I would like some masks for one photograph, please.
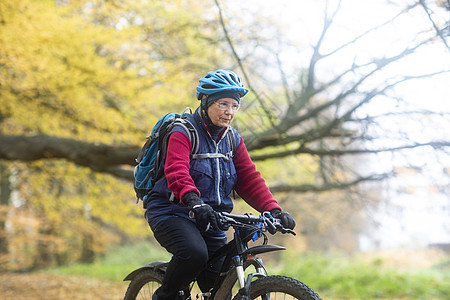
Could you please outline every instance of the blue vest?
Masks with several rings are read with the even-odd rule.
[[[227,135],[235,139],[235,151],[238,147],[241,140],[240,136],[236,130],[230,126],[226,130],[222,135],[218,143],[214,140],[206,129],[200,114],[200,109],[198,108],[193,115],[188,116],[187,120],[190,121],[197,131],[199,139],[198,142],[198,150],[191,156],[190,163],[190,175],[201,194],[201,199],[206,203],[212,206],[215,211],[231,212],[233,208],[233,203],[230,195],[233,191],[237,180],[237,176],[232,157],[233,156],[231,143],[227,140]],[[167,179],[164,177],[156,183],[149,196],[149,200],[147,206],[146,217],[151,227],[157,226],[160,221],[167,219],[172,216],[177,216],[189,219],[187,207],[177,201],[173,201],[173,194],[168,187]],[[171,132],[182,131],[188,136],[182,127],[175,127]],[[229,130],[233,131],[227,134]]]

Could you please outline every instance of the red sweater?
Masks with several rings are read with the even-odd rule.
[[[234,165],[237,173],[237,183],[235,189],[239,196],[243,198],[247,203],[259,212],[269,211],[276,208],[281,209],[262,177],[260,172],[256,170],[256,166],[252,161],[241,137],[241,142],[233,158]],[[191,146],[189,138],[183,132],[174,132],[169,139],[166,159],[164,167],[165,173],[169,188],[174,194],[177,199],[181,199],[188,191],[194,191],[201,195],[189,174]]]

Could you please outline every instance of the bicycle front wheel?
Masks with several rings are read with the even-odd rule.
[[[251,283],[250,288],[250,299],[261,299],[265,300],[268,299],[272,300],[281,299],[289,299],[312,300],[321,300],[320,296],[309,287],[305,284],[300,281],[290,277],[277,275],[273,275],[275,276],[270,276],[261,278]]]
[[[160,272],[150,269],[145,269],[138,273],[133,279],[130,283],[127,290],[125,295],[124,300],[146,299],[150,300],[154,292],[161,286],[162,282],[163,276],[162,272]]]

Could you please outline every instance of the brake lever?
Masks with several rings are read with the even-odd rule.
[[[283,234],[288,233],[293,235],[296,236],[296,232],[294,230],[286,228],[282,228],[281,231]]]

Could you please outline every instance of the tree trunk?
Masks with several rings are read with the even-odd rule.
[[[92,234],[90,233],[85,233],[82,238],[82,251],[80,259],[80,262],[85,263],[93,263],[95,259],[95,254],[93,250],[93,241],[94,239]]]
[[[37,253],[34,259],[33,269],[40,269],[49,267],[53,265],[53,260],[55,255],[53,247],[52,239],[55,235],[54,231],[51,226],[44,223],[42,228],[40,228],[39,233],[40,237],[37,246]]]
[[[10,200],[11,193],[11,189],[10,174],[5,163],[0,162],[0,272],[7,270],[8,245],[8,241],[6,233],[6,224],[8,208]]]

